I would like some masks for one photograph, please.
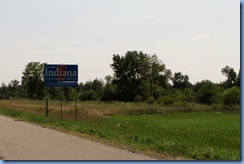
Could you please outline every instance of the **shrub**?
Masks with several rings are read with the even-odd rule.
[[[165,95],[167,96],[162,96],[158,99],[158,103],[161,105],[171,105],[175,103],[176,101],[174,96],[170,95]]]
[[[234,86],[234,87],[228,89],[224,91],[222,97],[223,95],[223,103],[226,105],[233,105],[240,104],[240,89],[238,87]]]
[[[156,103],[156,100],[152,97],[148,97],[146,100],[147,105],[148,104],[152,104]]]
[[[96,100],[96,95],[94,91],[93,90],[90,90],[86,91],[82,91],[79,96],[79,99],[84,101],[89,100]]]
[[[143,97],[139,95],[136,96],[134,101],[137,102],[141,102],[143,99]]]
[[[115,86],[114,86],[110,84],[109,84],[105,86],[101,99],[103,101],[111,101],[116,99],[116,90]]]
[[[198,103],[210,105],[218,102],[219,98],[218,97],[217,89],[216,85],[211,82],[207,80],[201,82],[196,85],[196,98]]]

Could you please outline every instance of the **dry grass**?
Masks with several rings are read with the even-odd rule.
[[[117,103],[113,103],[91,102],[78,102],[77,105],[77,119],[80,120],[92,120],[104,117],[107,115],[121,114],[125,112],[125,109],[127,109],[126,104],[122,105],[120,104],[118,107]],[[28,100],[24,99],[19,99],[17,100],[0,100],[0,108],[14,109],[15,110],[22,111],[30,113],[43,115],[45,114],[45,110],[46,104],[45,100],[41,101]],[[63,119],[74,119],[75,111],[75,103],[73,102],[69,102],[63,101],[62,104]],[[60,101],[56,100],[53,100],[49,101],[48,106],[49,116],[58,117],[60,117],[61,103]]]
[[[103,102],[89,101],[85,102],[79,101],[77,104],[77,120],[82,120],[82,121],[86,120],[88,121],[95,120],[108,116],[114,115],[137,114],[145,113],[150,112],[152,111],[150,105],[144,104],[133,103],[113,102]],[[45,115],[45,100],[40,101],[23,99],[18,99],[14,100],[0,100],[0,108],[14,109],[15,110],[22,111],[35,114],[44,115]],[[63,101],[62,105],[63,117],[65,119],[74,120],[75,114],[75,104],[72,100],[72,102]],[[61,102],[57,100],[49,100],[48,108],[49,110],[49,116],[56,117],[60,117]]]
[[[82,101],[78,101],[77,106],[77,120],[86,121],[90,121],[99,119],[107,116],[116,115],[137,115],[144,114],[167,113],[181,112],[204,111],[217,111],[215,106],[209,106],[197,104],[188,104],[187,106],[165,107],[155,104],[137,103],[109,102],[87,101],[86,102]],[[0,100],[0,108],[4,108],[17,110],[41,115],[45,115],[45,100],[39,101],[30,100],[24,99],[15,99],[13,100]],[[63,100],[62,107],[63,115],[63,119],[74,120],[75,116],[75,103],[72,101],[68,102]],[[49,116],[56,117],[60,117],[61,102],[57,100],[49,100]]]

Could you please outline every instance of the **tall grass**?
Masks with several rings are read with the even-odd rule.
[[[171,106],[161,106],[157,104],[135,103],[113,102],[83,101],[78,101],[77,106],[77,110],[78,120],[90,120],[112,115],[127,115],[150,114],[168,113],[179,112],[185,112],[202,111],[225,112],[231,112],[240,113],[240,106],[224,106],[221,104],[215,104],[210,106],[192,103],[177,103]],[[28,112],[36,114],[45,115],[45,100],[41,101],[28,100],[24,99],[20,99],[18,100],[0,100],[0,107],[5,108]],[[75,106],[74,102],[63,101],[62,104],[63,118],[73,120],[75,113]],[[60,117],[61,102],[57,100],[49,100],[49,106],[48,110],[49,112],[49,116]]]

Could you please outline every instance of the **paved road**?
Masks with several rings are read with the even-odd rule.
[[[0,156],[4,158],[4,160],[153,160],[146,156],[139,154],[134,153],[124,150],[116,148],[99,143],[86,139],[64,133],[51,129],[46,128],[10,118],[0,115]]]

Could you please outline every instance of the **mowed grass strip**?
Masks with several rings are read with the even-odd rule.
[[[68,131],[87,134],[101,140],[113,143],[119,146],[128,148],[132,150],[156,153],[159,157],[165,155],[176,157],[184,157],[188,159],[213,160],[240,160],[240,114],[207,112],[195,112],[187,113],[181,112],[173,113],[142,115],[116,115],[106,116],[99,119],[75,122],[68,120],[61,120],[56,117],[47,117],[35,114],[0,108],[0,114],[9,116],[49,126]]]

